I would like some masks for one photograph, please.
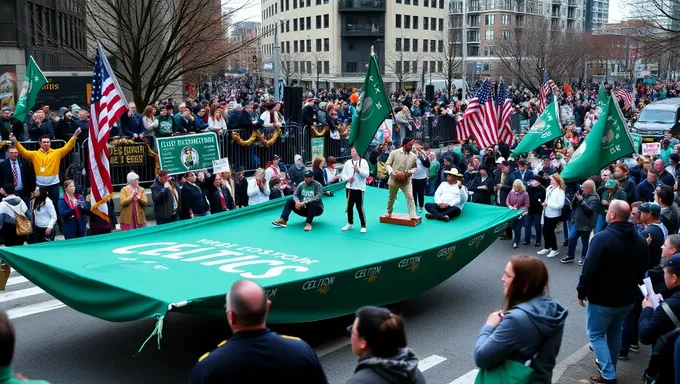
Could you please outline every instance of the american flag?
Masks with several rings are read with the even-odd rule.
[[[549,79],[547,71],[543,71],[542,80],[540,89],[540,93],[538,103],[538,110],[539,114],[543,112],[545,108],[550,102],[549,94],[552,89],[552,92],[557,92],[558,88],[553,80]]]
[[[503,83],[498,86],[495,102],[497,106],[498,125],[497,123],[498,131],[498,139],[507,144],[511,144],[513,139],[513,135],[510,118],[512,113],[512,103],[509,92],[506,89]]]
[[[633,88],[631,83],[628,83],[626,89],[620,88],[615,89],[614,93],[618,101],[623,100],[624,104],[624,108],[628,109],[632,107],[633,103]]]
[[[490,147],[498,142],[497,117],[496,119],[497,112],[491,96],[491,85],[488,79],[486,79],[476,93],[474,98],[471,99],[459,124],[457,132],[458,140],[461,141],[466,139],[472,135],[480,148],[485,148]]]
[[[107,144],[112,126],[127,110],[127,102],[100,44],[98,45],[92,83],[88,147],[89,151],[89,170],[90,176],[92,212],[105,220],[109,222],[107,202],[113,197],[113,189],[111,181],[109,163],[109,155]]]

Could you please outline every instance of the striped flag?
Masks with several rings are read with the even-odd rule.
[[[107,202],[113,197],[113,189],[111,181],[109,162],[109,155],[107,144],[112,126],[127,110],[127,102],[100,44],[98,44],[91,91],[91,98],[88,148],[89,152],[89,164],[91,192],[90,199],[92,213],[109,222]]]
[[[511,144],[513,139],[513,133],[510,119],[512,112],[512,103],[509,92],[508,92],[503,83],[501,83],[497,90],[495,102],[497,106],[498,125],[497,123],[498,131],[498,137],[499,141],[502,141],[507,144]]]
[[[558,89],[553,80],[549,79],[547,71],[543,71],[542,80],[540,89],[540,93],[538,103],[538,110],[539,114],[542,113],[545,108],[550,102],[549,95],[551,91],[555,93]]]
[[[487,148],[492,146],[498,142],[498,133],[497,126],[496,109],[491,96],[491,84],[487,78],[471,100],[459,124],[458,133],[457,133],[459,141],[465,140],[470,136],[474,136],[479,148]]]
[[[633,96],[632,92],[633,92],[631,83],[628,83],[626,89],[621,88],[617,88],[614,92],[616,99],[620,101],[623,100],[625,109],[630,109],[633,104]]]

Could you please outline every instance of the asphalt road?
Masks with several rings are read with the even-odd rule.
[[[29,378],[44,379],[54,384],[107,383],[186,383],[196,359],[229,335],[226,321],[212,320],[186,315],[172,314],[167,317],[163,329],[162,350],[157,350],[155,337],[141,353],[135,356],[143,341],[149,336],[155,324],[152,319],[128,323],[111,323],[79,313],[69,308],[61,308],[12,319],[17,333],[17,341],[14,368]],[[507,259],[514,254],[534,254],[538,249],[532,245],[513,250],[510,242],[498,240],[472,263],[438,287],[410,300],[391,306],[392,310],[404,316],[406,320],[409,343],[427,369],[424,373],[428,383],[450,383],[475,368],[471,350],[477,333],[490,313],[502,307],[502,286],[500,280]],[[351,316],[341,318],[309,324],[274,327],[278,332],[300,337],[308,341],[317,351],[331,383],[341,383],[351,376],[356,363],[344,328],[353,321]],[[577,305],[575,289],[580,269],[576,264],[562,265],[558,257],[545,260],[550,272],[550,294],[570,310],[558,363],[586,344],[585,325],[585,310]],[[52,298],[45,294],[4,301],[0,293],[0,309],[19,311],[27,305],[37,305]],[[8,292],[29,289],[33,286],[30,282],[21,282],[8,288]],[[566,253],[566,248],[561,248],[562,255]],[[557,234],[560,243],[563,235]]]

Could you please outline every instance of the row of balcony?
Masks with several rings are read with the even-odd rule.
[[[385,0],[340,0],[339,5],[339,10],[342,12],[368,12],[385,11]]]
[[[514,6],[512,3],[496,4],[492,3],[488,5],[484,2],[477,1],[473,0],[468,2],[466,12],[470,13],[492,11],[504,11],[526,13],[538,14],[538,8],[535,2],[528,4],[522,1],[518,1]],[[449,15],[462,14],[462,2],[451,2],[449,5]]]
[[[347,24],[343,26],[341,33],[342,36],[384,36],[384,26],[375,24]]]

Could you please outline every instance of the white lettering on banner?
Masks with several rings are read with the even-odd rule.
[[[494,229],[494,234],[497,234],[504,231],[508,228],[509,224],[510,223],[504,223],[498,226]]]
[[[368,277],[372,275],[377,275],[379,274],[381,270],[381,266],[376,266],[378,267],[372,267],[358,270],[355,274],[355,279],[359,279]]]
[[[269,298],[273,298],[276,296],[278,289],[279,288],[275,288],[273,289],[266,289],[264,290],[267,297]]]
[[[334,283],[335,277],[336,276],[331,276],[329,277],[325,277],[314,280],[310,280],[305,282],[302,287],[303,290],[313,290],[328,286],[330,286]]]
[[[446,248],[440,249],[437,254],[437,257],[440,258],[446,257],[450,259],[455,252],[456,248],[456,245],[454,245]]]
[[[399,261],[398,266],[400,268],[407,268],[420,263],[421,259],[421,256],[417,256],[415,257],[410,257]]]
[[[113,249],[112,253],[125,255],[136,254],[178,260],[185,262],[198,262],[204,266],[218,266],[220,271],[228,273],[236,273],[245,278],[259,279],[279,276],[285,271],[289,270],[296,273],[302,273],[310,271],[308,267],[285,264],[293,262],[305,265],[318,263],[318,260],[313,260],[270,250],[264,250],[259,248],[244,246],[240,247],[236,244],[219,242],[203,239],[194,244],[171,242],[158,242],[133,245]],[[246,267],[257,266],[266,265],[272,267],[261,273]],[[215,249],[219,247],[233,249]],[[189,258],[183,258],[188,255],[194,256]],[[272,260],[272,258],[278,259],[286,261]],[[270,256],[265,259],[261,256]],[[206,247],[200,245],[211,245]]]
[[[482,235],[479,235],[470,240],[469,245],[470,246],[480,247],[481,242],[484,238],[484,234],[480,234]]]

